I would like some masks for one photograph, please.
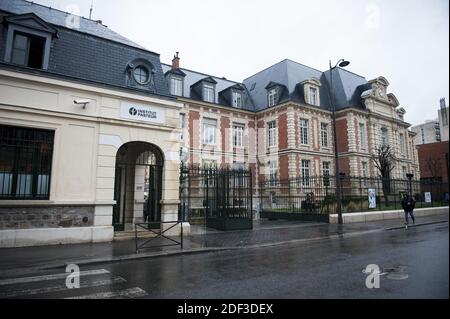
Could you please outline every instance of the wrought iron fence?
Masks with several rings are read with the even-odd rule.
[[[374,210],[393,210],[401,208],[401,199],[404,194],[412,194],[416,199],[418,208],[448,205],[449,190],[448,185],[440,180],[412,180],[368,178],[340,175],[339,179],[341,188],[341,200],[343,212],[354,212]],[[309,176],[302,178],[295,178],[283,180],[276,179],[262,181],[259,185],[261,211],[266,211],[284,213],[303,213],[324,214],[335,213],[337,208],[336,185],[335,176]],[[369,205],[369,193],[375,194],[375,206]]]
[[[180,170],[180,197],[179,220],[188,221],[192,224],[200,224],[219,229],[243,228],[247,229],[252,227],[252,186],[251,171],[243,169],[233,170],[234,169],[209,168],[205,168],[193,166],[188,167],[182,166]],[[227,223],[228,227],[222,224]]]

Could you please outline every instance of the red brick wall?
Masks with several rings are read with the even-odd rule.
[[[349,158],[339,158],[339,166],[340,172],[342,172],[346,174],[346,176],[352,175],[350,173],[350,162]]]
[[[348,139],[348,130],[347,119],[345,118],[340,118],[342,119],[337,119],[336,127],[337,133],[337,141],[339,153],[346,152],[350,151],[349,150]]]
[[[288,142],[287,123],[287,114],[285,113],[281,114],[278,118],[278,140],[279,138],[278,144],[279,150],[283,150],[288,148]]]
[[[288,167],[289,161],[288,155],[281,155],[279,158],[279,162],[280,178],[281,180],[288,179],[289,177]]]
[[[421,178],[431,178],[433,174],[428,163],[428,159],[437,159],[438,161],[436,166],[438,166],[440,172],[439,175],[444,182],[448,182],[448,161],[446,157],[446,154],[448,159],[449,147],[449,142],[448,141],[444,142],[434,143],[419,145],[418,148],[418,153],[420,169]]]

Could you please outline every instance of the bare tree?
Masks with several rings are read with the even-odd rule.
[[[377,169],[382,180],[382,185],[383,193],[385,201],[385,205],[388,206],[389,205],[388,194],[390,193],[391,187],[390,181],[391,177],[391,173],[395,167],[395,160],[392,151],[391,147],[388,145],[381,145],[376,148],[376,152],[372,157],[374,164]]]

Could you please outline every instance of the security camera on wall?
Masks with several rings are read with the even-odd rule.
[[[72,102],[74,102],[74,104],[81,105],[83,105],[83,109],[85,109],[86,105],[90,103],[91,101],[87,99],[76,99]]]

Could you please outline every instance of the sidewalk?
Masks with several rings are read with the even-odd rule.
[[[402,220],[387,220],[378,222],[347,224],[342,225],[286,221],[256,221],[253,230],[224,232],[213,230],[199,231],[198,227],[193,226],[193,235],[184,238],[184,249],[179,246],[153,248],[142,250],[139,254],[135,253],[135,240],[95,244],[83,244],[0,249],[0,278],[10,276],[14,274],[53,268],[63,267],[67,264],[74,263],[80,265],[90,265],[98,263],[185,254],[199,253],[234,249],[251,248],[286,244],[294,242],[329,239],[363,234],[372,232],[404,228]],[[429,223],[448,222],[449,214],[444,214],[419,218],[416,227]]]

